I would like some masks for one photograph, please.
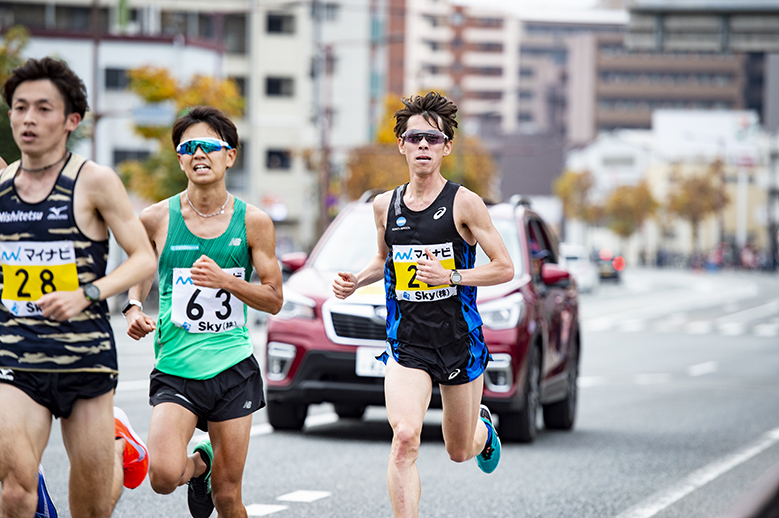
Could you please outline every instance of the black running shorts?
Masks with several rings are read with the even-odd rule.
[[[405,367],[418,369],[426,371],[434,381],[442,385],[456,385],[465,384],[475,380],[483,374],[491,357],[485,344],[481,327],[478,327],[469,334],[457,341],[438,348],[428,348],[401,343],[392,339],[387,339],[385,352],[376,358],[386,364],[390,355],[399,364]]]
[[[174,403],[184,407],[198,417],[197,428],[206,432],[208,421],[219,422],[246,416],[264,407],[265,403],[260,367],[256,359],[253,355],[209,379],[201,380],[188,379],[160,372],[155,367],[150,376],[150,404],[154,406],[165,402]]]
[[[47,408],[55,418],[62,418],[66,419],[71,415],[74,403],[79,399],[89,399],[100,396],[115,389],[117,385],[117,375],[108,373],[80,372],[43,372],[16,370],[0,367],[0,382],[9,384],[23,391],[38,404]]]

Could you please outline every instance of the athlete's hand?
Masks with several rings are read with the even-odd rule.
[[[417,266],[416,279],[423,282],[429,286],[449,285],[451,272],[452,271],[444,269],[437,257],[426,246],[425,251],[427,258],[423,256],[418,259]]]
[[[128,335],[135,340],[139,340],[156,329],[156,322],[150,317],[144,313],[136,306],[131,306],[125,315],[128,327],[127,332]]]
[[[35,302],[41,309],[44,317],[52,320],[56,320],[61,322],[69,319],[81,312],[89,306],[90,302],[85,298],[82,290],[77,290],[73,291],[56,291],[43,295],[39,300]]]
[[[338,273],[332,285],[334,294],[338,299],[344,299],[353,294],[356,288],[357,280],[356,275],[350,272],[338,272]]]
[[[227,284],[230,279],[225,279],[232,276],[221,269],[215,261],[205,255],[201,255],[193,264],[190,270],[192,282],[197,286],[219,289],[227,289]]]

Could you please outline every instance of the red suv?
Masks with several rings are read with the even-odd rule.
[[[332,402],[341,418],[360,418],[368,405],[384,406],[384,364],[374,359],[385,347],[386,308],[384,286],[381,282],[362,288],[344,301],[332,295],[332,283],[337,271],[358,272],[376,252],[376,235],[370,195],[347,206],[324,234],[309,257],[299,253],[281,257],[284,268],[293,272],[284,285],[284,307],[269,319],[267,350],[267,394],[269,423],[277,430],[301,430],[310,404]],[[485,372],[483,401],[498,417],[498,428],[502,440],[529,442],[535,438],[541,411],[546,428],[567,430],[573,428],[577,401],[577,379],[581,344],[578,320],[577,288],[572,277],[558,265],[557,239],[538,214],[534,213],[523,199],[515,196],[511,202],[489,206],[490,214],[514,261],[515,279],[502,285],[478,288],[478,304],[486,342],[493,359]],[[431,406],[441,408],[440,391],[435,386]],[[480,248],[477,253],[477,265],[488,260]]]

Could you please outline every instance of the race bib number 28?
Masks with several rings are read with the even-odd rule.
[[[455,269],[455,263],[453,245],[449,243],[430,245],[393,245],[392,252],[396,283],[396,295],[398,299],[410,302],[429,302],[447,298],[457,295],[456,287],[447,285],[437,286],[430,286],[418,280],[416,276],[419,257],[425,256],[425,248],[429,249],[440,262],[444,269],[451,270]]]
[[[174,268],[173,272],[172,307],[171,317],[173,324],[191,333],[218,333],[245,326],[244,304],[239,299],[226,290],[195,286],[191,278],[190,269],[186,268]],[[237,267],[222,270],[238,278],[244,280],[244,268]]]
[[[2,304],[16,316],[38,316],[42,312],[35,302],[45,294],[57,291],[76,291],[79,287],[74,244],[70,241],[55,241],[51,242],[0,242],[0,259],[3,275]]]

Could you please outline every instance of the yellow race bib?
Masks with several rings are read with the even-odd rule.
[[[454,249],[452,243],[448,243],[427,245],[393,245],[392,253],[396,284],[396,295],[398,299],[411,302],[427,302],[439,300],[455,296],[457,292],[456,287],[447,285],[430,286],[416,278],[419,257],[425,256],[425,248],[429,249],[440,262],[444,269],[451,270],[455,269]]]

